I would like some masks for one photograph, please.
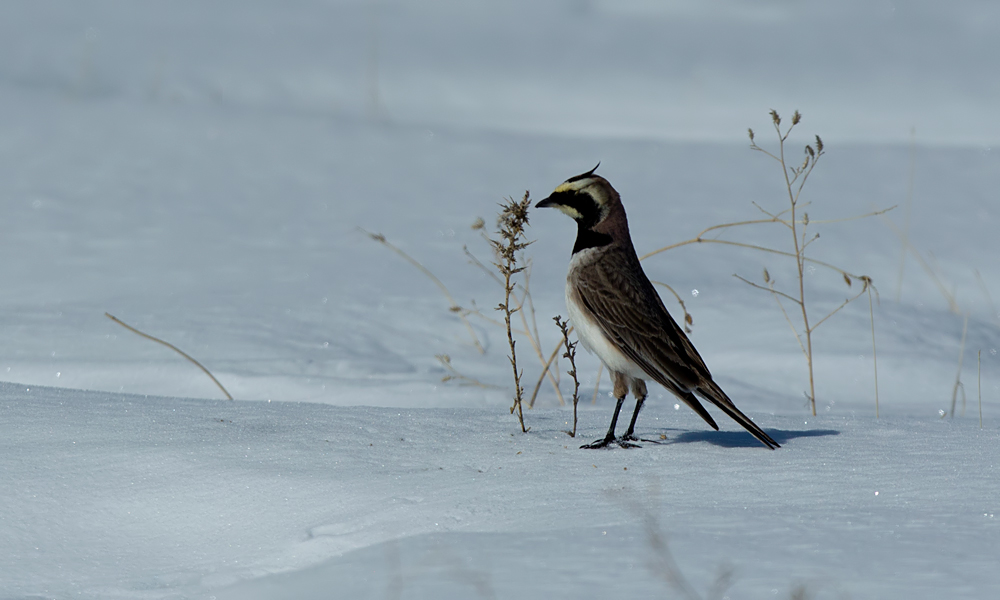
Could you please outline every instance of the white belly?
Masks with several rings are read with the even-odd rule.
[[[650,378],[614,344],[604,334],[587,309],[576,302],[573,297],[570,283],[566,290],[566,301],[568,314],[576,335],[585,348],[599,358],[610,371],[623,373],[633,378],[644,380]]]

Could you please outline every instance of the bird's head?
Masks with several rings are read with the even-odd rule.
[[[555,188],[552,194],[535,204],[537,208],[550,207],[556,208],[576,220],[581,229],[587,230],[595,228],[609,217],[616,205],[620,205],[620,199],[618,194],[607,180],[595,174],[597,166],[589,171],[570,178]]]

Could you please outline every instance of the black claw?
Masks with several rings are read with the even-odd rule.
[[[594,441],[593,443],[582,445],[580,449],[596,449],[605,448],[613,444],[614,444],[622,448],[642,448],[638,444],[634,444],[623,438],[606,437],[602,439]],[[630,438],[634,440],[637,438]]]
[[[614,441],[614,438],[609,436],[605,438],[595,441],[589,444],[582,445],[580,448],[583,449],[595,449],[604,448]]]

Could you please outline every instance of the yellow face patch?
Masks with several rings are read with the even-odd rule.
[[[580,212],[574,208],[564,205],[556,205],[555,208],[574,219],[579,219],[583,217]]]

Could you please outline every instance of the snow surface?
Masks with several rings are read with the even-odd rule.
[[[800,588],[812,598],[991,598],[1000,596],[1000,449],[1000,342],[998,224],[1000,89],[991,77],[1000,49],[996,3],[594,1],[477,3],[459,2],[56,2],[0,3],[0,281],[0,583],[0,598],[491,598],[682,594],[665,579],[661,535],[685,580],[703,597],[781,598]],[[433,282],[359,229],[381,232],[443,279],[459,303],[488,310],[500,300],[497,285],[465,259],[463,245],[485,261],[490,253],[472,221],[492,222],[498,200],[530,190],[535,198],[596,163],[623,195],[640,253],[687,238],[718,222],[758,218],[752,203],[781,210],[780,170],[747,147],[746,126],[771,145],[769,108],[805,114],[792,151],[820,133],[828,149],[805,189],[812,220],[835,219],[899,204],[890,215],[954,295],[957,312],[911,255],[900,278],[901,244],[883,219],[819,225],[814,256],[875,278],[880,418],[875,420],[869,305],[861,299],[823,325],[815,336],[819,417],[805,409],[806,364],[772,298],[733,279],[733,272],[756,280],[765,266],[782,287],[793,281],[790,265],[749,250],[695,244],[647,260],[648,275],[675,286],[694,317],[693,341],[737,404],[784,446],[771,453],[729,420],[716,433],[656,386],[638,423],[643,449],[588,452],[576,447],[604,433],[611,409],[606,378],[592,406],[597,362],[581,353],[580,436],[566,436],[573,413],[544,385],[524,435],[511,415],[505,334],[483,319],[472,323],[487,352],[481,356]],[[562,282],[575,227],[557,212],[531,214],[532,291],[545,349],[559,339],[549,317],[564,313]],[[192,364],[106,320],[105,310],[201,359],[238,399],[230,403]],[[806,278],[817,315],[852,293],[838,276],[819,270]],[[965,313],[969,316],[957,416],[948,420]],[[444,383],[439,354],[490,388]],[[781,245],[781,233],[759,227],[726,238]],[[517,345],[531,385],[540,371],[524,338]],[[982,350],[983,424],[978,419],[977,353]],[[727,572],[732,586],[712,596]]]

